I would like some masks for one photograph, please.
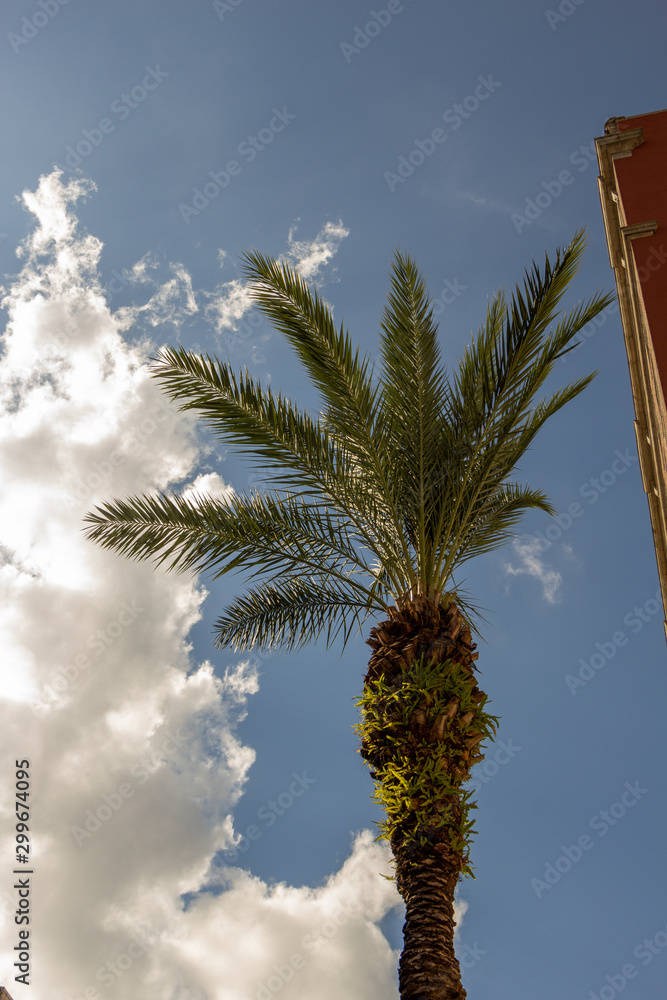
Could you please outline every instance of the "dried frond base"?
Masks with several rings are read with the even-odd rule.
[[[412,1000],[463,1000],[465,995],[453,946],[454,926],[453,904],[455,885],[461,874],[472,875],[468,852],[475,826],[468,816],[475,805],[462,787],[473,764],[482,758],[480,743],[495,733],[498,720],[485,711],[486,696],[476,684],[474,661],[476,657],[468,626],[450,596],[438,604],[420,596],[389,610],[389,618],[372,630],[369,642],[373,649],[361,699],[360,748],[375,782],[375,797],[386,810],[380,836],[390,840],[395,860],[397,886],[406,904],[404,946],[399,970],[400,996]]]
[[[478,743],[495,732],[497,720],[485,711],[486,695],[477,687],[474,670],[475,648],[460,612],[453,602],[444,607],[420,596],[401,609],[391,609],[390,618],[373,629],[369,641],[374,650],[360,701],[362,720],[357,729],[361,738],[361,755],[368,761],[376,786],[375,798],[385,807],[386,818],[381,826],[382,836],[406,848],[430,845],[435,855],[444,858],[467,874],[471,874],[467,849],[475,826],[468,816],[474,805],[461,785],[468,778],[470,767],[482,757]]]

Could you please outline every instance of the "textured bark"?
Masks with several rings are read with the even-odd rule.
[[[398,767],[407,775],[433,760],[443,770],[450,794],[437,791],[407,801],[403,812],[397,809],[390,838],[396,864],[397,886],[405,902],[404,947],[398,970],[401,1000],[459,1000],[466,997],[453,944],[455,926],[453,908],[454,891],[463,866],[469,861],[452,832],[461,820],[460,784],[468,778],[470,766],[483,758],[477,745],[481,738],[474,727],[486,698],[476,685],[474,672],[475,648],[460,611],[452,601],[442,606],[420,595],[389,611],[389,618],[374,628],[368,641],[373,650],[365,683],[367,692],[374,692],[373,683],[383,679],[400,700],[409,680],[413,681],[415,661],[436,665],[442,673],[441,701],[448,692],[448,678],[456,677],[459,691],[463,682],[465,711],[460,711],[461,696],[454,696],[435,713],[433,694],[426,693],[416,709],[401,717],[402,702],[390,701],[384,715],[366,713],[366,729],[362,736],[361,753],[372,767],[372,777],[382,784]]]
[[[404,946],[399,967],[399,983],[400,995],[403,1000],[462,1000],[467,994],[461,983],[460,967],[455,955],[453,942],[455,926],[453,905],[454,893],[460,872],[460,864],[452,864],[429,848],[421,848],[411,853],[397,844],[394,848],[397,872],[397,885],[406,905],[406,920],[403,928]]]

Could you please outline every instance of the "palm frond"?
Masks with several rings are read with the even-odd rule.
[[[311,380],[319,389],[325,402],[324,421],[340,445],[357,459],[358,473],[383,509],[383,518],[401,552],[405,570],[410,576],[411,564],[400,518],[393,501],[391,457],[383,446],[385,421],[377,399],[378,389],[372,385],[370,359],[353,349],[351,340],[343,325],[337,330],[330,310],[315,290],[311,291],[298,273],[288,265],[251,251],[243,255],[245,276],[251,281],[251,294],[261,309],[273,322],[295,349]]]
[[[89,539],[136,560],[151,558],[169,570],[212,573],[215,578],[237,569],[278,577],[286,573],[307,572],[328,576],[352,599],[379,603],[383,594],[385,607],[387,589],[380,586],[374,568],[363,555],[363,539],[357,538],[353,526],[343,516],[297,498],[267,493],[254,493],[248,496],[235,495],[221,500],[204,495],[166,496],[162,494],[112,501],[88,513],[86,534]],[[393,576],[391,566],[383,561],[384,579],[395,591],[404,584]]]
[[[180,348],[162,348],[154,360],[151,370],[171,399],[181,402],[181,409],[199,412],[220,438],[254,460],[256,468],[271,473],[271,484],[311,497],[314,503],[329,503],[347,515],[370,549],[392,564],[403,561],[405,576],[406,554],[393,507],[387,505],[387,477],[383,474],[380,489],[374,488],[367,474],[360,473],[358,457],[347,450],[346,444],[331,434],[322,420],[316,422],[282,395],[277,395],[246,373],[237,379],[224,362]]]
[[[417,554],[419,579],[430,577],[432,547],[427,528],[431,504],[429,478],[442,450],[442,439],[446,432],[442,416],[448,388],[437,341],[437,330],[423,278],[409,256],[397,250],[392,269],[391,290],[382,320],[380,385],[383,416],[387,430],[387,447],[392,457],[394,502],[398,505]]]
[[[311,379],[320,391],[325,402],[329,421],[339,434],[364,458],[371,458],[371,468],[375,450],[373,435],[376,413],[376,392],[370,377],[370,359],[354,349],[349,335],[342,326],[337,330],[330,310],[315,290],[311,291],[301,276],[286,263],[280,263],[258,253],[243,254],[245,276],[251,281],[251,296],[293,347]]]
[[[457,536],[458,550],[451,553],[451,565],[456,568],[470,559],[501,547],[516,536],[515,528],[525,512],[532,510],[540,510],[552,516],[557,511],[543,492],[515,484],[508,484],[503,488],[498,489],[478,504],[467,524]]]
[[[436,524],[437,533],[445,538],[437,565],[438,578],[446,578],[459,560],[467,530],[480,501],[505,488],[507,479],[547,418],[584,390],[594,375],[578,380],[550,398],[533,406],[533,399],[578,331],[612,300],[611,296],[597,295],[562,318],[551,336],[546,332],[557,316],[557,307],[577,269],[585,243],[584,231],[579,231],[565,251],[558,250],[553,265],[546,254],[542,272],[536,265],[525,273],[523,289],[517,285],[509,308],[502,292],[495,297],[488,310],[486,323],[471,346],[467,348],[456,373],[448,407],[448,416],[460,445],[461,467],[452,478]]]
[[[219,438],[236,447],[255,460],[257,467],[263,470],[276,470],[281,474],[283,483],[303,489],[327,490],[329,484],[349,472],[350,462],[322,425],[281,395],[276,395],[246,372],[237,378],[225,363],[208,355],[204,356],[178,348],[161,348],[149,369],[170,399],[181,402],[180,410],[195,410],[207,421]]]
[[[282,648],[289,650],[297,649],[313,641],[324,638],[329,647],[342,632],[344,646],[356,627],[360,628],[367,617],[374,612],[384,612],[387,607],[380,602],[370,605],[362,600],[354,601],[339,587],[315,575],[311,577],[291,576],[254,587],[230,605],[216,623],[216,643],[218,647],[247,648],[258,645],[265,649]]]

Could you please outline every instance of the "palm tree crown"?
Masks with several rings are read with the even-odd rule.
[[[578,331],[612,300],[598,293],[561,316],[557,306],[577,269],[586,239],[580,230],[568,247],[527,272],[509,302],[501,291],[488,306],[486,319],[451,376],[442,366],[435,322],[423,279],[408,255],[395,253],[391,289],[383,317],[378,373],[353,344],[343,327],[336,329],[330,309],[292,268],[256,253],[245,254],[245,273],[258,306],[285,335],[324,401],[317,420],[245,372],[237,378],[226,363],[179,348],[162,349],[151,369],[171,398],[200,413],[220,437],[254,460],[275,488],[224,499],[154,495],[109,502],[87,516],[89,538],[138,560],[152,556],[172,569],[210,570],[217,576],[242,566],[260,580],[229,606],[216,624],[217,645],[239,648],[255,645],[295,648],[324,635],[329,643],[341,632],[346,641],[355,625],[414,594],[436,599],[452,585],[454,572],[464,561],[506,543],[524,510],[555,511],[543,492],[510,481],[511,473],[547,419],[584,389],[594,376],[589,375],[535,403],[534,398]]]

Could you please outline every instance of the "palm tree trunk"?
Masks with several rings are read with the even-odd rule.
[[[460,873],[460,865],[453,864],[441,857],[434,856],[435,852],[422,848],[411,854],[397,844],[394,849],[398,889],[406,904],[406,917],[403,929],[404,945],[399,966],[399,983],[400,995],[403,1000],[463,1000],[467,994],[461,983],[460,967],[455,955],[453,942],[455,926],[453,902],[455,889]]]
[[[397,886],[405,902],[404,947],[398,972],[401,1000],[459,1000],[466,997],[454,951],[454,891],[461,872],[469,871],[467,850],[472,824],[468,821],[469,793],[461,788],[473,764],[482,758],[478,743],[495,728],[495,719],[484,711],[486,696],[477,686],[474,673],[475,647],[461,613],[451,598],[440,604],[420,595],[389,611],[389,619],[372,629],[368,643],[373,649],[360,706],[362,711],[360,754],[368,761],[376,786],[375,798],[384,805],[387,818],[380,828],[391,844],[395,859]]]

